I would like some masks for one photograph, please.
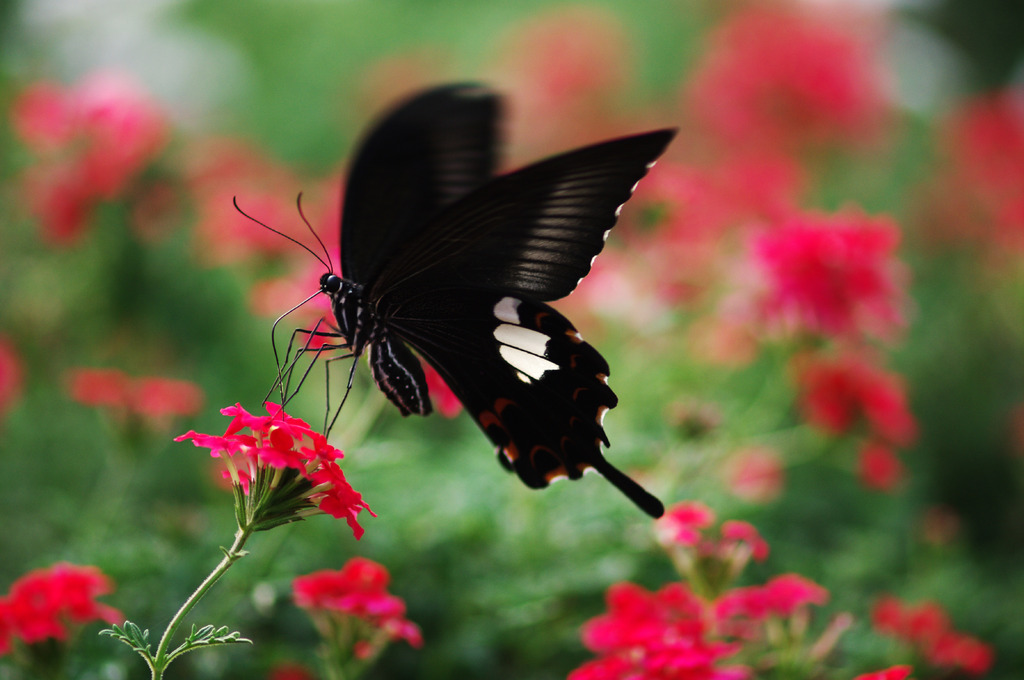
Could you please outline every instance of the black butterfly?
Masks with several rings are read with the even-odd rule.
[[[331,271],[320,277],[320,291],[329,296],[343,343],[357,357],[367,350],[374,381],[404,415],[432,412],[423,368],[411,348],[436,369],[498,449],[499,460],[531,487],[540,488],[559,477],[577,478],[593,467],[652,517],[664,513],[661,502],[604,459],[600,445],[609,443],[602,426],[603,415],[618,402],[608,384],[609,366],[564,317],[544,302],[567,296],[588,272],[622,206],[675,133],[662,130],[609,141],[562,154],[505,175],[495,176],[499,99],[492,91],[478,85],[454,85],[429,90],[404,102],[385,116],[362,143],[350,170],[341,221],[341,277]]]

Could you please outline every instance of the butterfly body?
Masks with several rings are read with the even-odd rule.
[[[420,357],[434,367],[497,448],[500,461],[531,487],[540,488],[559,478],[578,478],[590,468],[602,474],[651,516],[664,512],[660,502],[605,460],[600,445],[608,445],[602,418],[618,401],[608,384],[609,365],[566,318],[545,302],[566,296],[588,272],[620,210],[639,181],[672,138],[672,131],[663,130],[584,147],[500,176],[494,176],[498,98],[489,90],[469,84],[432,89],[400,105],[382,120],[363,143],[350,171],[342,220],[342,276],[329,272],[321,278],[321,291],[330,297],[338,331],[356,357],[368,352],[371,371],[376,384],[404,415],[432,412]]]

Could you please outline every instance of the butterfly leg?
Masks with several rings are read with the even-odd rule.
[[[330,365],[335,361],[354,357],[354,354],[350,353],[342,356],[332,357],[325,361],[326,405],[325,413],[324,434],[328,437],[335,424],[354,384],[354,377],[357,365],[357,361],[353,360],[350,370],[346,388],[343,396],[329,423],[326,421],[331,411],[330,402]]]
[[[309,346],[314,338],[337,338],[341,337],[338,333],[318,330],[319,323],[312,330],[306,329],[295,329],[292,334],[284,358],[284,362],[280,361],[275,347],[275,358],[278,368],[278,377],[268,392],[264,400],[268,399],[275,390],[280,390],[282,404],[287,404],[298,392],[316,361],[323,352],[346,348],[347,344],[326,342],[315,348]],[[314,357],[303,373],[294,390],[291,389],[291,381],[295,370],[302,356],[308,352],[314,352]],[[298,348],[293,351],[297,338],[300,334],[306,335],[306,339]]]

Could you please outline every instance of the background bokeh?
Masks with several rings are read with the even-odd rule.
[[[171,438],[189,429],[216,433],[227,424],[216,410],[237,401],[255,411],[276,376],[269,331],[273,319],[314,291],[320,265],[300,249],[235,214],[232,197],[251,215],[308,242],[293,201],[300,190],[311,223],[329,244],[336,243],[341,177],[359,133],[385,106],[419,87],[446,81],[485,81],[506,95],[506,168],[584,143],[661,126],[681,128],[659,174],[643,183],[588,283],[560,306],[609,361],[620,404],[606,419],[612,459],[667,502],[699,498],[723,517],[753,522],[772,546],[770,560],[747,569],[746,581],[797,571],[832,594],[817,623],[842,610],[858,617],[831,664],[838,679],[895,662],[894,644],[871,631],[870,604],[881,593],[942,603],[956,627],[994,646],[993,679],[1024,675],[1024,493],[1024,36],[1024,7],[994,1],[761,3],[639,0],[573,3],[436,0],[177,1],[40,0],[0,3],[0,379],[0,590],[28,570],[61,560],[100,566],[118,585],[108,600],[141,625],[158,630],[216,561],[234,529],[230,501],[207,454]],[[498,468],[487,441],[467,416],[402,419],[361,373],[335,435],[347,476],[378,514],[357,544],[343,525],[322,517],[258,535],[248,556],[201,606],[194,618],[238,627],[256,646],[190,656],[171,672],[195,678],[262,678],[275,663],[311,657],[315,631],[289,600],[291,578],[362,555],[383,563],[425,637],[424,649],[390,648],[369,677],[561,678],[590,656],[579,641],[579,625],[603,610],[603,593],[614,581],[631,580],[652,589],[677,577],[652,536],[650,522],[597,476],[532,492]],[[884,220],[902,240],[885,265],[897,321],[865,338],[765,321],[761,281],[751,281],[751,238],[794,213]],[[822,350],[868,355],[904,388],[916,433],[899,443],[898,476],[883,483],[858,468],[859,426],[824,428],[807,411],[799,357]],[[90,407],[68,387],[72,370],[97,366],[195,383],[204,405],[183,416]],[[729,62],[738,17],[764,9],[811,18],[841,38],[806,39],[803,58]],[[24,103],[24,93],[41,82],[95,99],[99,118],[118,122],[113,137],[78,138]],[[132,678],[141,670],[127,650],[86,633],[77,677]],[[323,415],[323,390],[317,370],[290,410],[316,424]],[[797,38],[768,22],[747,28],[769,56]],[[769,462],[750,488],[736,482],[753,449]],[[87,177],[63,174],[69,157],[96,163]]]

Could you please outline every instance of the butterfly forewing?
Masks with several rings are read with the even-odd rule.
[[[342,216],[342,272],[347,279],[364,283],[374,280],[394,252],[409,240],[438,210],[462,197],[492,177],[496,161],[496,123],[500,104],[495,94],[482,86],[467,84],[434,89],[400,104],[364,140],[349,172]]]
[[[589,271],[593,259],[602,249],[607,231],[614,225],[620,208],[630,197],[633,190],[675,133],[664,130],[606,142],[566,153],[494,179],[441,211],[401,248],[371,287],[371,298],[399,297],[419,288],[442,285],[484,286],[546,301],[560,298],[570,293]]]

